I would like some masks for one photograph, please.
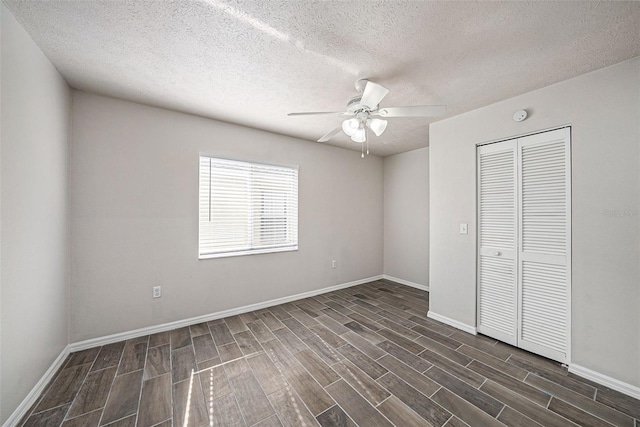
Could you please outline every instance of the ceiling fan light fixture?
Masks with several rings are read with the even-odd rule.
[[[361,143],[366,141],[366,133],[364,128],[359,128],[351,137],[351,138],[354,142]]]
[[[344,120],[342,124],[342,129],[345,133],[346,134],[351,137],[352,136],[358,131],[360,125],[359,120],[355,118],[351,118],[351,119]]]
[[[374,132],[376,136],[380,136],[385,130],[387,126],[388,122],[385,120],[378,119],[374,118],[375,119],[368,119],[367,122],[367,126]]]

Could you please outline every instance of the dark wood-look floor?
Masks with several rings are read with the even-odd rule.
[[[561,365],[483,336],[473,336],[427,318],[428,293],[387,281],[378,281],[261,310],[78,352],[71,355],[22,422],[26,426],[261,426],[447,426],[611,426],[639,427],[640,401],[570,374]]]

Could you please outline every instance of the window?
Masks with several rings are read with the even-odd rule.
[[[199,258],[210,258],[262,253],[297,250],[298,246],[297,218],[298,214],[298,167],[286,167],[252,163],[200,156],[199,177]]]

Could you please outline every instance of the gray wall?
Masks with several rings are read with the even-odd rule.
[[[2,401],[0,419],[3,423],[33,387],[68,343],[68,266],[69,262],[68,191],[68,149],[71,101],[70,90],[65,82],[4,5],[0,3],[2,40],[1,51],[1,101],[2,117],[1,140],[1,263],[2,268],[0,278],[2,291],[1,316],[2,377],[0,395]]]
[[[383,274],[383,167],[381,158],[372,155],[362,160],[359,153],[270,133],[165,110],[73,91],[73,134],[71,164],[72,224],[71,338],[73,342],[211,313]],[[299,251],[201,260],[197,258],[198,153],[262,162],[299,165]],[[152,300],[151,287],[162,284],[163,298]],[[330,268],[334,258],[337,262],[337,269]]]
[[[639,163],[640,147],[640,57],[430,125],[431,254],[430,273],[430,309],[436,313],[475,327],[476,284],[476,187],[475,144],[528,133],[564,124],[572,124],[572,362],[636,386],[640,386],[640,293],[639,246],[640,226],[638,219],[640,188]],[[510,116],[523,107],[529,111],[530,117],[525,122],[515,123]],[[460,222],[470,223],[469,235],[460,235],[458,229]]]
[[[429,148],[424,148],[390,156],[384,158],[384,274],[421,285],[429,286]]]

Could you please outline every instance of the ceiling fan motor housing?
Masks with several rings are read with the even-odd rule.
[[[350,99],[347,104],[347,111],[351,113],[353,113],[358,110],[362,108],[361,104],[360,103],[362,98],[361,94]]]
[[[361,104],[362,95],[351,98],[347,104],[347,112],[357,116],[361,113],[366,113],[367,117],[371,112],[376,111],[378,106],[370,107]]]

